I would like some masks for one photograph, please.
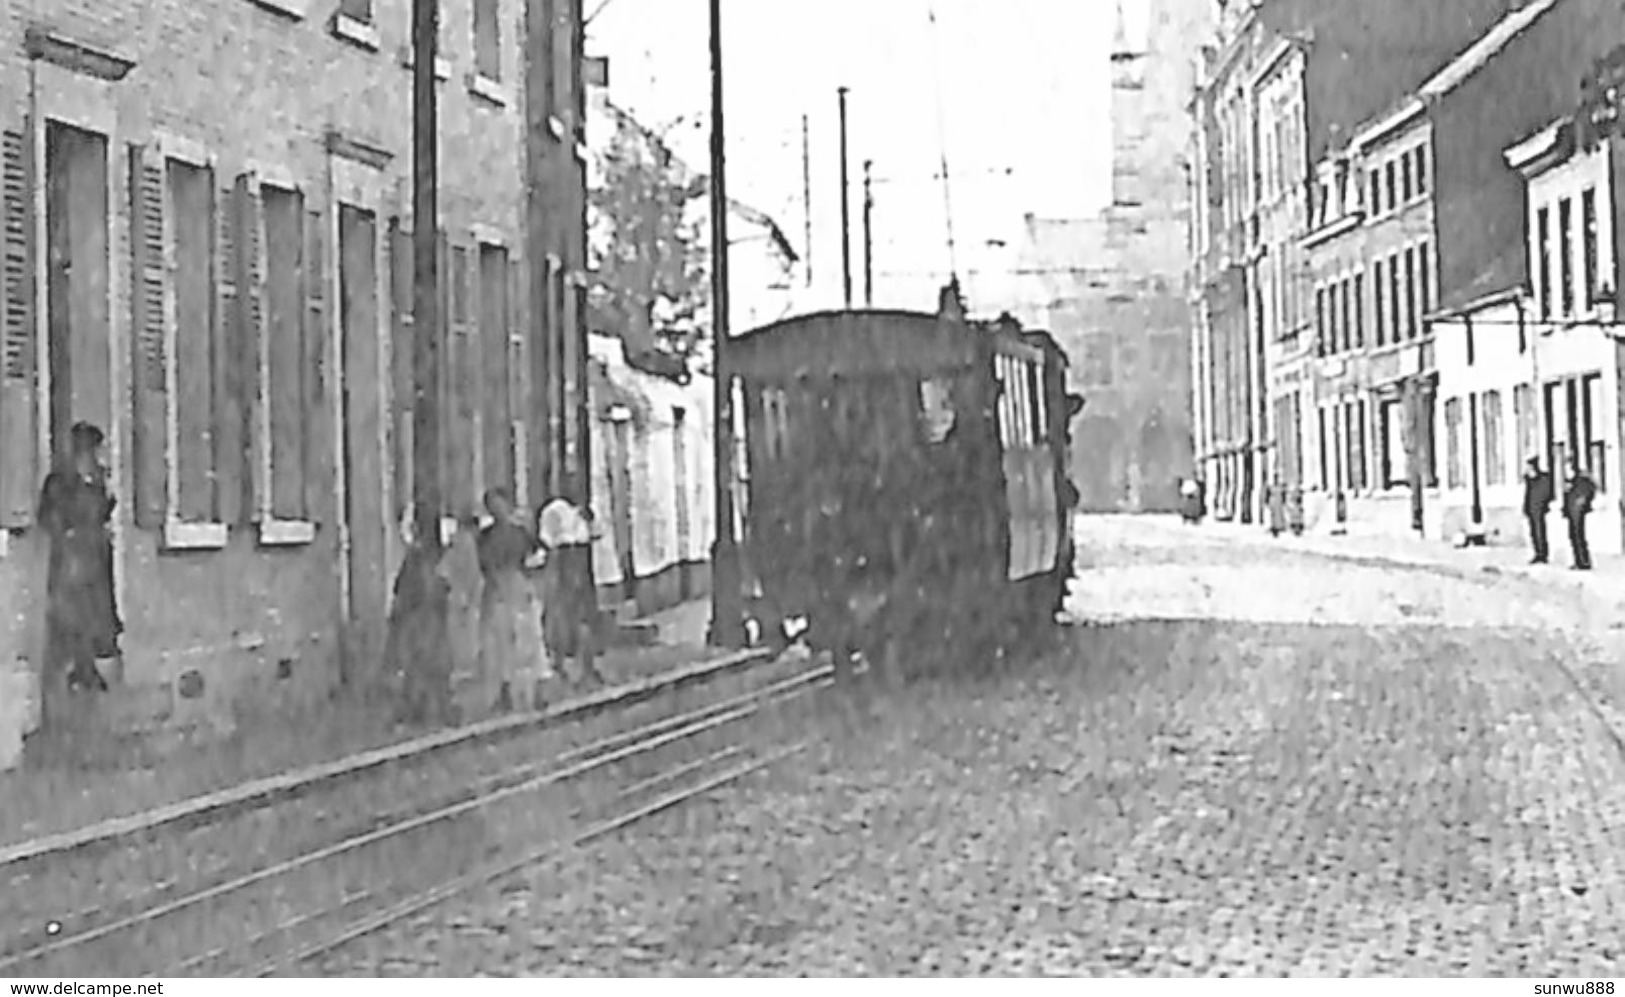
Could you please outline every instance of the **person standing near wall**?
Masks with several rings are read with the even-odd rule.
[[[1532,551],[1531,564],[1546,564],[1549,558],[1549,547],[1547,529],[1547,517],[1554,498],[1553,484],[1550,475],[1541,470],[1538,458],[1532,457],[1527,461],[1527,469],[1523,477],[1524,488],[1523,509],[1528,524]]]
[[[117,501],[106,489],[106,471],[101,456],[105,437],[100,427],[81,421],[70,429],[69,452],[43,483],[38,509],[38,523],[50,541],[47,581],[47,666],[52,675],[65,669],[69,690],[107,691],[107,683],[96,667],[96,660],[116,657],[123,626],[117,609],[112,567],[113,555],[109,523]]]
[[[1574,562],[1573,567],[1577,570],[1591,570],[1592,564],[1587,535],[1586,520],[1595,499],[1596,488],[1585,469],[1576,461],[1571,467],[1569,480],[1564,496],[1564,514],[1568,524],[1569,539]]]
[[[547,642],[554,655],[561,660],[566,657],[575,658],[581,682],[600,686],[604,681],[594,662],[594,640],[597,609],[591,566],[591,545],[600,535],[590,511],[577,506],[568,496],[580,493],[578,477],[572,473],[566,476],[562,489],[543,505],[537,516],[537,531],[542,546],[547,552],[548,589],[546,623]]]

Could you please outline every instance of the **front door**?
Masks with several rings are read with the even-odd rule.
[[[385,441],[378,296],[377,218],[373,212],[341,204],[339,221],[341,334],[343,351],[341,405],[343,435],[345,566],[348,582],[348,634],[345,679],[349,683],[370,672],[382,654],[389,589],[387,532],[391,518],[385,509]]]
[[[48,120],[45,127],[44,298],[46,325],[47,404],[51,460],[67,452],[71,427],[79,420],[96,424],[112,441],[110,368],[108,139],[104,135]],[[72,719],[64,710],[70,701],[58,674],[42,683],[42,724],[54,728]]]
[[[631,465],[631,427],[628,421],[612,421],[612,446],[609,458],[611,493],[611,514],[622,579],[622,600],[631,602],[637,599],[637,587]]]

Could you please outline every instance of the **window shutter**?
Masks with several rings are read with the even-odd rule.
[[[166,223],[167,195],[163,157],[157,150],[132,145],[130,155],[132,275],[137,287],[133,299],[132,371],[133,433],[133,480],[135,524],[143,528],[162,528],[167,512],[167,389],[168,359],[166,350],[168,275],[166,260]]]
[[[512,463],[515,492],[527,507],[531,506],[533,493],[529,472],[530,460],[527,451],[529,398],[529,358],[526,351],[524,294],[526,281],[526,272],[521,260],[514,259],[509,261],[508,272],[507,360],[508,366],[508,419],[513,456]]]
[[[456,465],[453,426],[455,409],[452,344],[451,327],[450,247],[446,233],[438,233],[437,252],[438,324],[435,330],[438,357],[436,390],[437,394],[436,410],[439,458],[439,498],[442,514],[457,514],[458,510],[455,474]]]
[[[415,390],[413,292],[414,288],[414,249],[411,235],[401,229],[399,218],[391,221],[389,236],[389,257],[393,327],[392,342],[393,410],[395,414],[393,440],[395,514],[398,520],[411,505],[414,493],[413,476]]]
[[[0,268],[0,361],[0,528],[22,528],[32,523],[37,482],[36,389],[36,327],[33,243],[35,227],[33,193],[31,133],[25,120],[24,127],[0,132]]]
[[[318,208],[309,208],[306,213],[306,244],[304,280],[306,302],[305,343],[305,492],[307,515],[312,522],[328,522],[332,517],[334,462],[325,374],[327,360],[329,291],[328,284],[326,215]]]
[[[238,235],[239,255],[237,282],[240,310],[239,342],[234,355],[235,389],[227,393],[237,399],[244,453],[249,465],[242,475],[241,521],[259,521],[262,511],[271,509],[272,484],[270,474],[270,399],[264,390],[269,372],[266,309],[267,238],[258,179],[245,173],[236,182],[234,204]]]
[[[35,394],[34,217],[33,151],[26,119],[21,128],[0,132],[0,373],[0,526],[8,529],[28,526],[34,520],[34,491],[38,483],[38,441],[35,431]]]
[[[471,288],[471,261],[476,255],[461,246],[450,250],[450,275],[451,309],[449,319],[452,347],[450,361],[454,406],[448,414],[452,444],[452,471],[447,481],[459,509],[477,507],[482,492],[478,454],[479,444],[476,419],[477,372]]]
[[[243,515],[244,451],[247,443],[243,410],[245,400],[240,367],[244,350],[243,311],[239,293],[239,269],[245,252],[240,232],[237,189],[235,184],[219,189],[215,212],[216,248],[214,256],[216,316],[213,326],[214,338],[212,346],[213,389],[211,393],[215,484],[215,511],[218,522],[236,525]]]

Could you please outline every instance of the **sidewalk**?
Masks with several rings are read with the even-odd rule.
[[[0,774],[0,846],[135,814],[269,776],[275,776],[424,737],[430,730],[396,723],[392,705],[334,701],[300,715],[282,715],[243,726],[229,739],[183,748],[162,758],[132,758],[117,767],[82,768],[70,766],[27,768]],[[709,610],[705,601],[682,605],[645,620],[660,627],[660,641],[653,646],[610,650],[598,657],[598,670],[613,688],[716,656],[703,645]]]
[[[1596,555],[1591,572],[1570,570],[1566,545],[1561,534],[1553,536],[1551,564],[1530,564],[1528,547],[1503,544],[1458,548],[1445,540],[1418,536],[1414,533],[1394,534],[1350,523],[1348,534],[1334,535],[1322,528],[1297,537],[1287,533],[1273,539],[1262,526],[1212,522],[1203,528],[1254,542],[1341,559],[1382,561],[1406,566],[1441,569],[1466,577],[1498,575],[1570,590],[1578,597],[1598,600],[1600,607],[1625,620],[1625,556]]]

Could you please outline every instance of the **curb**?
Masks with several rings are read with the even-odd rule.
[[[56,833],[0,848],[0,871],[107,844],[133,835],[150,833],[174,825],[200,822],[299,796],[316,788],[353,779],[385,767],[456,746],[487,741],[595,713],[615,705],[629,703],[712,676],[753,665],[774,656],[767,648],[754,648],[687,665],[640,680],[557,703],[541,712],[494,718],[280,774],[262,778],[128,816],[111,818],[71,831]]]

